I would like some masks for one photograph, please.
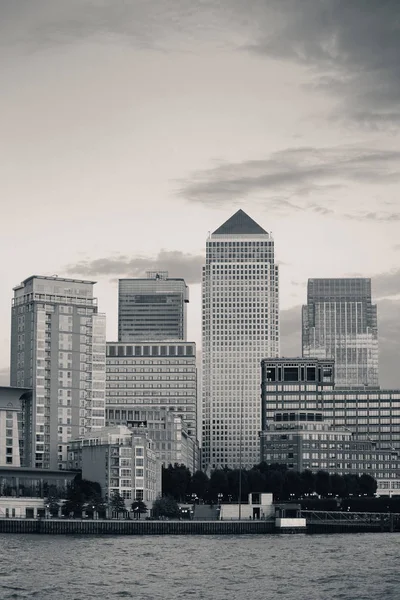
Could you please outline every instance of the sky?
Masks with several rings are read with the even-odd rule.
[[[8,384],[11,289],[32,274],[95,279],[100,310],[107,314],[108,340],[117,338],[117,278],[143,276],[146,270],[164,269],[172,276],[184,277],[191,288],[188,321],[189,338],[200,344],[201,303],[200,280],[207,236],[241,207],[274,237],[276,258],[280,264],[281,352],[286,356],[301,354],[300,307],[305,302],[308,277],[371,276],[374,299],[378,303],[381,387],[400,386],[400,2],[392,0],[176,0],[0,0],[0,200],[1,206],[0,383]]]

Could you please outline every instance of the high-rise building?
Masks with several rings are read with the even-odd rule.
[[[302,311],[302,345],[304,357],[331,358],[335,360],[335,380],[337,386],[361,385],[378,386],[378,350],[377,307],[371,302],[371,280],[363,278],[346,278],[342,279],[309,279],[308,283],[307,302]]]
[[[202,462],[204,470],[225,467],[250,467],[260,459],[258,435],[261,425],[260,398],[260,361],[267,356],[279,356],[278,266],[274,263],[274,243],[271,235],[240,209],[208,238],[206,246],[206,263],[203,270],[202,305],[202,378],[202,405],[203,419],[202,442]]]
[[[196,345],[192,342],[159,342],[130,344],[107,342],[107,368],[106,373],[107,385],[106,402],[109,416],[111,409],[113,417],[109,419],[111,422],[124,424],[128,421],[134,420],[157,421],[160,411],[169,411],[184,421],[188,434],[193,440],[197,441],[197,386],[196,363]]]
[[[15,288],[12,306],[11,341],[11,385],[32,388],[31,418],[21,423],[24,429],[29,428],[32,452],[24,457],[24,466],[49,469],[65,469],[67,462],[67,445],[70,440],[105,425],[105,316],[98,313],[97,300],[93,296],[93,282],[55,277],[32,276]]]
[[[186,341],[186,306],[189,301],[188,287],[183,279],[169,278],[167,271],[158,271],[154,272],[147,272],[147,278],[119,279],[118,330],[118,341],[127,343],[145,341],[154,341],[177,340]]]

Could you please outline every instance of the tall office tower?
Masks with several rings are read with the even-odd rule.
[[[106,351],[105,328],[105,316],[98,313],[97,300],[93,296],[93,282],[54,277],[32,276],[15,288],[12,306],[11,341],[11,381],[13,386],[32,388],[32,413],[28,423],[26,418],[23,427],[29,429],[32,451],[30,456],[24,456],[25,466],[49,469],[65,469],[67,462],[67,445],[69,441],[105,425],[105,357]]]
[[[240,209],[208,238],[206,246],[206,264],[203,268],[202,309],[202,371],[203,383],[202,387],[203,403],[202,460],[203,470],[225,467],[250,467],[260,459],[258,434],[261,428],[260,395],[261,376],[260,363],[262,358],[279,356],[278,266],[274,263],[274,244],[272,236]]]
[[[188,287],[183,279],[169,278],[167,271],[147,272],[147,279],[119,279],[118,340],[126,343],[144,341],[157,341],[174,340],[186,341],[186,305],[189,301]]]
[[[335,380],[337,386],[378,386],[378,350],[377,307],[371,303],[371,280],[362,278],[347,278],[345,279],[309,279],[308,284],[307,302],[302,311],[302,337],[303,357],[328,358],[335,358]]]

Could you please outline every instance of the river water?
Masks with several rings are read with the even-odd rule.
[[[389,599],[400,600],[400,534],[376,534],[217,536],[75,537],[67,536],[0,535],[0,599],[75,600],[111,600],[125,598],[140,600],[176,600],[180,599],[225,600],[364,600]]]

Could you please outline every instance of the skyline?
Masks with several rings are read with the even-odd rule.
[[[305,303],[307,278],[359,275],[372,278],[372,296],[378,307],[378,332],[380,347],[380,386],[400,386],[398,367],[400,360],[400,246],[397,233],[400,217],[399,123],[400,117],[399,37],[395,25],[400,9],[396,2],[362,4],[305,0],[300,14],[293,0],[253,1],[251,10],[238,0],[217,3],[206,0],[193,7],[180,0],[131,1],[39,0],[33,5],[7,0],[0,5],[2,95],[0,99],[2,127],[0,195],[4,200],[1,254],[12,259],[3,262],[0,313],[3,329],[0,339],[0,381],[8,384],[12,287],[33,274],[95,279],[100,311],[108,315],[108,340],[117,340],[117,278],[142,276],[146,270],[158,268],[185,279],[190,287],[188,338],[200,344],[201,314],[200,280],[207,236],[241,207],[273,236],[280,270],[281,354],[300,354],[301,305]]]

